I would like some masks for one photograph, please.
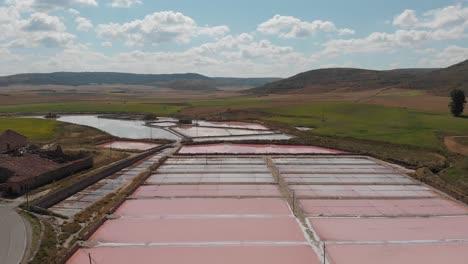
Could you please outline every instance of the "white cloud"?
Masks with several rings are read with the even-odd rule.
[[[345,28],[343,29],[338,29],[337,31],[339,35],[351,35],[355,34],[355,31],[351,29]]]
[[[423,49],[415,50],[416,53],[422,55],[433,54],[437,52],[437,50],[433,48],[425,48],[427,49]]]
[[[0,48],[0,55],[2,58],[2,59],[6,57],[11,55],[11,53],[8,49],[1,47]]]
[[[6,0],[5,2],[10,8],[15,9],[16,12],[31,11],[31,7],[33,3],[34,0]]]
[[[66,32],[66,28],[60,18],[43,13],[33,13],[28,17],[23,19],[16,7],[11,6],[9,7],[0,7],[0,30],[2,33],[0,36],[0,40],[2,40],[1,46],[6,47],[22,48],[39,47],[63,47],[71,44],[74,40],[75,36]]]
[[[75,21],[77,25],[76,29],[79,31],[88,31],[93,28],[93,26],[92,22],[88,19],[84,17],[77,17],[75,20]]]
[[[136,20],[122,24],[116,23],[102,24],[98,25],[96,31],[99,37],[106,39],[117,40],[124,40],[126,45],[131,46],[156,45],[161,43],[174,41],[181,43],[187,43],[193,38],[202,35],[217,37],[223,37],[229,30],[228,26],[206,27],[199,27],[193,19],[180,13],[171,11],[165,11],[163,12],[158,12],[148,15],[141,20]]]
[[[462,47],[454,45],[451,45],[438,54],[437,55],[438,58],[443,59],[449,59],[447,60],[454,62],[449,64],[451,64],[462,61],[468,59],[468,48],[466,47]]]
[[[262,33],[269,35],[277,35],[282,38],[304,38],[309,36],[317,32],[334,32],[338,33],[342,35],[349,34],[355,34],[354,30],[348,29],[346,28],[342,29],[338,29],[333,22],[328,21],[316,20],[310,22],[301,20],[297,18],[291,16],[287,16],[275,15],[274,17],[258,25],[257,30]]]
[[[201,55],[210,56],[218,54],[222,54],[222,53],[227,51],[232,52],[231,50],[236,49],[241,45],[243,45],[252,42],[254,38],[251,34],[243,33],[237,36],[228,35],[216,41],[203,44],[197,47],[194,47],[189,50],[192,52]],[[237,51],[237,57],[239,57],[239,53]]]
[[[423,17],[418,17],[415,11],[407,9],[393,19],[393,24],[400,27],[404,27],[406,29],[400,29],[390,33],[384,32],[374,32],[363,38],[345,39],[337,39],[328,41],[323,44],[324,50],[315,56],[326,55],[333,55],[351,53],[384,51],[388,51],[400,48],[412,48],[427,42],[435,41],[458,40],[463,39],[467,37],[466,30],[468,27],[468,8],[464,8],[460,4],[439,9],[435,9],[425,13]]]
[[[32,2],[31,7],[36,8],[42,10],[51,10],[59,8],[67,8],[71,6],[98,6],[98,4],[96,0],[32,0]]]
[[[60,9],[68,9],[73,6],[94,6],[94,7],[98,6],[98,2],[95,0],[6,0],[6,3],[11,6],[16,8],[19,12],[27,12],[38,11],[45,12]]]
[[[105,42],[101,42],[101,46],[106,47],[112,47],[113,46],[112,42],[107,41]]]
[[[392,52],[405,49],[414,52],[409,60],[417,61],[419,56],[421,66],[444,67],[468,58],[468,48],[451,44],[448,40],[465,40],[468,26],[467,9],[460,5],[455,5],[420,13],[408,9],[397,15],[388,23],[398,27],[395,31],[383,32],[372,32],[361,37],[337,37],[341,35],[355,34],[353,30],[345,28],[338,28],[332,21],[304,21],[294,17],[276,16],[260,24],[255,32],[236,35],[228,35],[229,30],[228,26],[214,26],[198,25],[194,19],[183,14],[171,11],[153,13],[134,21],[96,25],[95,32],[100,39],[90,40],[90,44],[80,44],[75,35],[68,33],[64,21],[75,23],[77,30],[89,31],[94,27],[89,19],[82,17],[75,8],[86,6],[97,6],[97,0],[5,0],[7,5],[0,6],[0,54],[3,62],[0,66],[0,74],[16,73],[17,69],[31,72],[68,71],[118,71],[144,73],[197,72],[212,76],[277,76],[284,77],[322,66],[348,66],[374,67],[374,64],[364,64],[359,60],[348,62],[349,58],[336,56],[352,53],[364,53],[379,52],[376,56],[376,61]],[[91,48],[108,47],[122,43],[131,46],[146,46],[169,42],[186,43],[199,36],[205,36],[196,40],[211,39],[209,42],[179,51],[161,51],[149,52],[146,47],[139,50],[129,49],[121,53],[101,53]],[[266,35],[275,35],[285,39],[304,38],[320,32],[328,32],[327,41],[320,43],[314,41],[304,54],[282,40],[280,45]],[[34,55],[35,47],[54,47],[53,56],[41,55],[41,51]],[[322,50],[314,54],[308,52],[321,46]],[[402,61],[400,65],[409,66],[408,61]],[[438,49],[433,48],[445,44],[446,48]],[[15,48],[28,48],[27,52]],[[129,1],[120,1],[125,6]],[[110,4],[111,0],[102,1]],[[438,41],[437,46],[431,45]]]
[[[468,28],[468,8],[464,7],[461,5],[455,5],[453,6],[448,6],[443,8],[431,10],[425,13],[422,17],[418,18],[414,10],[405,10],[400,14],[393,19],[393,24],[397,26],[408,27],[414,27],[434,29],[438,29],[450,27],[461,27]]]
[[[410,47],[427,40],[435,38],[434,34],[431,32],[416,30],[399,30],[393,33],[377,32],[372,33],[365,38],[345,39],[340,39],[328,41],[322,45],[326,48],[321,52],[327,55],[330,55],[342,53],[349,53],[370,52],[390,50],[395,48]]]
[[[298,64],[303,61],[302,54],[295,52],[293,48],[289,46],[279,46],[272,43],[271,41],[263,39],[256,42],[251,34],[244,33],[237,36],[230,35],[218,40],[214,42],[206,43],[197,47],[192,48],[186,52],[200,56],[215,57],[220,58],[223,60],[233,59],[246,60],[268,60],[272,61],[276,60],[281,61],[284,63],[293,57]]]
[[[69,8],[68,10],[69,14],[70,12],[71,14],[76,16],[80,14],[81,13],[77,10],[72,8]]]
[[[48,48],[52,48],[65,47],[72,44],[75,38],[75,36],[69,33],[65,32],[34,32],[28,35],[24,35],[11,41],[7,45],[8,47],[17,48],[27,48],[40,47],[40,46]]]
[[[416,25],[418,23],[418,19],[416,15],[416,12],[413,10],[406,9],[399,15],[395,17],[393,21],[393,25],[405,27],[408,27]]]
[[[65,26],[61,21],[59,17],[54,16],[50,16],[44,13],[33,13],[22,28],[23,30],[28,31],[65,31],[66,27]]]
[[[431,28],[453,27],[454,26],[463,25],[465,28],[468,27],[467,20],[468,22],[468,8],[464,7],[461,5],[454,6],[449,6],[444,8],[431,10],[423,15],[427,18],[421,22],[420,26]]]
[[[239,48],[243,58],[250,59],[264,58],[266,57],[271,59],[278,55],[282,55],[289,54],[293,52],[293,48],[291,47],[276,46],[268,40],[261,40],[261,41],[249,43],[248,45],[240,45]]]
[[[431,56],[427,56],[420,60],[419,63],[422,67],[447,67],[463,61],[468,59],[468,47],[462,47],[454,45],[451,45],[438,52],[433,52]]]
[[[20,18],[20,13],[13,7],[0,7],[0,40],[4,40],[10,38],[16,34],[17,30],[21,27],[23,23]]]
[[[134,5],[138,4],[142,4],[142,1],[138,0],[113,0],[111,4],[112,7],[117,8],[128,8]]]
[[[247,77],[264,76],[277,76],[284,77],[312,68],[304,55],[296,52],[290,47],[277,46],[266,40],[255,40],[251,34],[241,34],[236,36],[229,35],[205,44],[182,51],[162,52],[163,51],[151,52],[137,50],[109,55],[105,55],[93,50],[87,45],[72,44],[67,46],[61,51],[56,52],[53,56],[29,55],[24,55],[20,62],[12,63],[6,68],[0,65],[0,73],[12,73],[11,69],[22,64],[21,71],[36,72],[75,71],[111,71],[145,73],[197,72],[211,76],[243,76]]]

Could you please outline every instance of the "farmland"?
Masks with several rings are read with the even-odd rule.
[[[75,113],[104,112],[121,112],[150,113],[162,115],[169,115],[175,113],[182,108],[181,106],[158,104],[132,103],[112,102],[114,103],[76,103],[52,103],[34,104],[12,105],[4,105],[0,107],[0,113],[43,113],[52,112]]]
[[[260,119],[269,122],[276,122],[290,127],[303,126],[314,128],[310,133],[314,135],[341,137],[348,137],[435,149],[444,150],[443,139],[445,135],[463,136],[468,130],[468,122],[464,119],[458,119],[451,117],[447,112],[441,112],[439,106],[431,110],[425,110],[411,108],[411,104],[420,100],[424,93],[415,91],[403,93],[398,91],[384,96],[385,100],[398,101],[402,98],[409,101],[406,107],[395,107],[390,104],[378,104],[374,102],[356,102],[340,99],[335,94],[328,99],[325,95],[313,97],[302,96],[272,97],[258,98],[251,96],[242,96],[210,99],[184,100],[169,98],[130,99],[128,101],[113,97],[109,101],[95,102],[91,101],[63,103],[57,102],[48,103],[5,105],[0,106],[0,113],[12,113],[25,114],[54,112],[65,113],[150,113],[162,116],[176,115],[194,118],[216,118],[226,116],[226,111],[231,112],[241,111],[249,118]],[[36,134],[48,133],[40,129]],[[361,99],[367,97],[363,94]]]
[[[294,107],[275,108],[267,109],[264,111],[275,115],[267,120],[281,122],[293,126],[305,126],[315,128],[311,133],[321,135],[367,139],[398,144],[411,145],[422,147],[440,149],[444,149],[440,136],[447,134],[460,135],[468,131],[468,122],[464,119],[457,119],[445,113],[426,112],[415,110],[362,104],[348,103],[320,103]]]
[[[0,131],[3,131],[7,129],[11,129],[18,132],[23,134],[33,140],[40,140],[51,139],[56,133],[59,122],[51,120],[45,120],[26,118],[0,118]]]

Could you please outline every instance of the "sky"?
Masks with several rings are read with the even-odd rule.
[[[305,0],[238,0],[234,1],[210,0],[0,0],[0,75],[36,72],[72,71],[76,72],[91,71],[145,73],[198,73],[213,77],[288,77],[311,69],[337,67],[351,67],[381,70],[399,68],[431,67],[445,67],[468,59],[468,1],[416,0],[407,1],[369,0],[329,0],[325,1]]]

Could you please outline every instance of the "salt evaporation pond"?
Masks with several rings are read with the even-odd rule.
[[[147,139],[151,138],[158,139],[163,139],[178,140],[181,138],[170,132],[160,128],[149,127],[145,126],[145,122],[143,121],[100,118],[95,115],[65,115],[67,116],[62,116],[57,119],[59,121],[88,126],[93,127],[106,132],[114,136],[132,139]]]

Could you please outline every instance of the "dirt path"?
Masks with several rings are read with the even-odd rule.
[[[463,145],[457,142],[456,139],[457,138],[468,138],[468,136],[448,136],[444,138],[444,142],[446,146],[450,151],[461,154],[467,156],[468,156],[468,146]]]

